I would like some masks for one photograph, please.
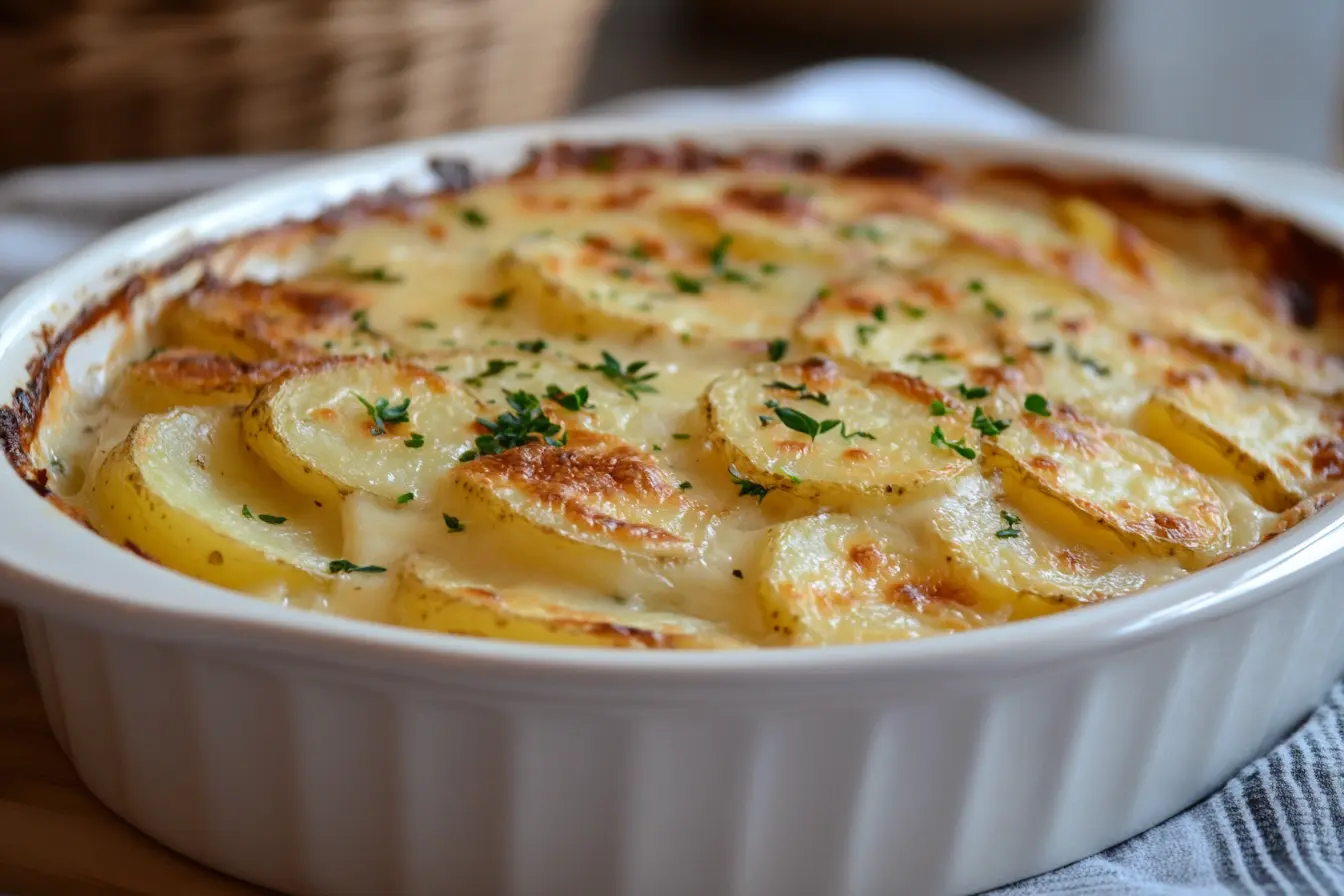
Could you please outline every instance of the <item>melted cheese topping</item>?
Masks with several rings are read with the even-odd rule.
[[[1309,335],[1260,311],[1254,277],[1197,263],[1082,197],[759,170],[568,172],[494,182],[403,214],[367,217],[315,237],[310,271],[278,283],[207,281],[168,305],[155,330],[159,351],[115,376],[93,435],[56,481],[105,536],[191,575],[301,607],[468,636],[625,647],[711,648],[897,640],[994,625],[1110,598],[1174,579],[1261,542],[1327,499],[1344,470],[1335,363]]]

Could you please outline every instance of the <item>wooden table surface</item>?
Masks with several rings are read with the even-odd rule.
[[[170,896],[254,896],[268,892],[221,875],[174,854],[139,833],[99,803],[83,785],[50,731],[25,655],[17,619],[11,611],[0,606],[0,892],[17,896],[143,894]]]

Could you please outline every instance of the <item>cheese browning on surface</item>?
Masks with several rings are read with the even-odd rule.
[[[302,607],[466,636],[626,648],[705,648],[856,643],[911,638],[990,626],[1101,601],[1175,579],[1252,547],[1316,511],[1344,482],[1344,372],[1328,341],[1339,321],[1317,306],[1315,330],[1302,327],[1301,289],[1214,214],[1165,210],[1131,190],[1067,184],[1026,171],[959,172],[880,153],[832,174],[808,153],[720,158],[685,146],[664,157],[649,149],[555,147],[512,178],[254,239],[253,253],[302,242],[307,272],[271,284],[212,272],[167,305],[150,331],[154,352],[113,367],[100,413],[80,421],[43,420],[52,487],[109,539],[198,578]]]

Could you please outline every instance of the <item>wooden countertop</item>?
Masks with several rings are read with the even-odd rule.
[[[36,896],[43,894],[181,896],[255,896],[269,892],[219,874],[176,855],[133,829],[101,804],[84,787],[50,731],[25,654],[16,615],[0,607],[0,892]]]

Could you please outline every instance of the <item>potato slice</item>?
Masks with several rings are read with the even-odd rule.
[[[542,551],[558,553],[555,561],[580,577],[589,577],[585,567],[601,559],[640,558],[657,561],[687,561],[699,556],[716,520],[710,510],[679,487],[678,481],[662,469],[653,457],[615,437],[573,430],[565,446],[552,446],[538,440],[497,454],[485,455],[457,467],[445,482],[440,501],[447,512],[482,526],[492,526],[501,539],[517,545],[521,556],[535,557]]]
[[[770,365],[728,373],[711,384],[703,399],[709,435],[729,465],[754,482],[803,496],[830,500],[869,494],[899,497],[930,482],[951,476],[967,467],[976,450],[965,445],[970,431],[966,411],[954,400],[925,382],[898,372],[847,370],[831,360],[814,359],[796,364]],[[818,425],[830,419],[842,423],[814,436],[788,427],[783,419],[796,420],[801,413]],[[964,452],[930,442],[936,426],[947,443],[961,443]],[[932,414],[935,401],[947,410],[941,417]]]
[[[407,493],[431,493],[436,482],[474,442],[480,416],[493,416],[473,395],[434,373],[410,364],[348,358],[296,369],[261,389],[244,414],[244,432],[248,445],[293,487],[323,502],[336,500],[356,489],[391,499]]]
[[[294,367],[293,362],[277,361],[244,362],[235,358],[199,352],[193,349],[171,349],[130,365],[126,370],[119,385],[122,401],[145,413],[166,411],[176,407],[247,404],[259,388]]]
[[[709,622],[685,615],[625,608],[611,600],[581,598],[524,587],[496,588],[467,582],[454,571],[424,557],[414,557],[403,566],[393,604],[392,619],[395,624],[453,634],[559,645],[645,649],[705,649],[738,648],[750,646],[728,635]]]
[[[1006,618],[1005,614],[983,614],[976,595],[924,558],[939,556],[902,529],[843,515],[822,515],[787,522],[772,529],[763,555],[759,599],[767,628],[793,644],[847,644],[908,639],[979,627]]]
[[[650,239],[630,244],[658,246],[658,255],[638,250],[642,258],[632,258],[628,247],[598,236],[580,239],[552,236],[528,239],[516,245],[503,261],[502,273],[507,286],[536,303],[545,324],[557,331],[591,335],[605,334],[636,338],[660,337],[693,340],[761,340],[785,335],[812,295],[807,289],[789,288],[792,281],[751,268],[712,264],[703,251],[687,252]]]
[[[1013,618],[1026,618],[1143,589],[1184,575],[1182,567],[1171,558],[1150,558],[1123,551],[1099,551],[1077,542],[1070,531],[1051,531],[1051,519],[1034,516],[1029,511],[1006,500],[996,480],[972,473],[958,477],[947,495],[935,503],[930,518],[933,529],[945,544],[949,575],[979,596],[977,607],[986,612],[1000,610]]]
[[[337,349],[345,353],[370,353],[383,351],[383,341],[368,328],[363,312],[365,302],[354,288],[338,284],[296,283],[266,284],[251,281],[234,284],[206,283],[166,307],[162,319],[170,340],[176,346],[193,347],[250,362],[270,358],[315,358]]]
[[[340,534],[334,518],[319,513],[308,500],[294,494],[247,451],[241,440],[238,411],[224,408],[197,408],[147,416],[110,452],[94,476],[88,497],[98,532],[167,567],[222,586],[255,593],[306,595],[325,586],[328,558],[339,554]]]
[[[1055,405],[1049,417],[1027,412],[997,438],[981,440],[983,461],[988,469],[1001,471],[1009,498],[1047,517],[1053,508],[1071,510],[1076,517],[1090,521],[1131,549],[1197,562],[1226,547],[1228,524],[1227,513],[1212,485],[1193,469],[1170,455],[1161,445],[1128,430],[1113,429],[1064,405]],[[1076,527],[1080,538],[1089,536],[1090,527]],[[1064,528],[1070,524],[1056,512],[1053,517]],[[1115,545],[1108,538],[1099,545]]]
[[[1203,309],[1182,314],[1174,312],[1167,314],[1170,337],[1176,345],[1200,357],[1229,377],[1241,377],[1278,384],[1288,389],[1326,398],[1344,398],[1344,360],[1322,347],[1312,347],[1313,334],[1270,319],[1247,302],[1226,301],[1207,305]]]
[[[1206,369],[1170,378],[1170,386],[1154,396],[1145,407],[1142,419],[1143,432],[1169,449],[1176,456],[1207,474],[1233,476],[1265,507],[1284,512],[1327,481],[1344,476],[1344,419],[1339,411],[1308,395],[1290,396],[1277,389],[1224,380]]]

